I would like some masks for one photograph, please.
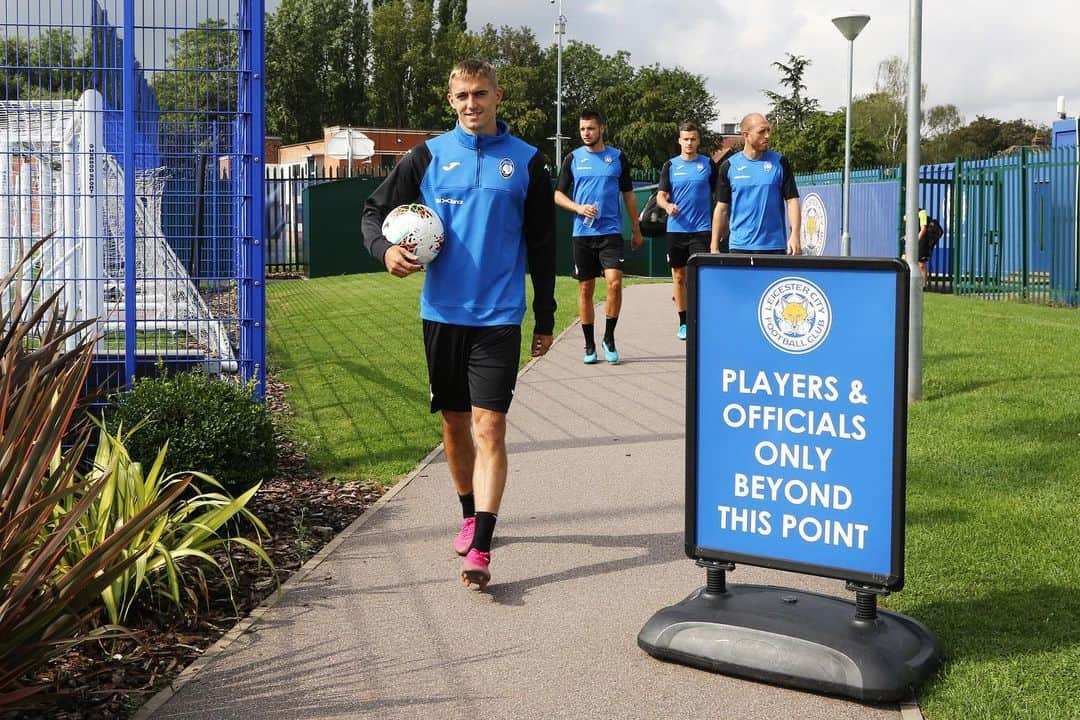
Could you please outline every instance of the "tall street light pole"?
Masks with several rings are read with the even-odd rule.
[[[562,64],[563,38],[566,28],[566,18],[563,13],[562,0],[558,0],[558,13],[553,30],[557,40],[557,88],[556,111],[555,154],[555,168],[559,167],[563,159],[562,150]],[[549,0],[553,5],[556,0]]]
[[[860,14],[853,14],[833,18],[832,22],[849,42],[849,58],[845,136],[845,158],[843,182],[842,230],[841,239],[841,256],[850,256],[851,250],[849,223],[850,175],[852,107],[853,69],[853,53],[854,41],[870,19],[870,15]]]
[[[917,264],[918,256],[918,239],[919,175],[921,160],[921,52],[922,30],[922,0],[909,0],[909,36],[906,173],[905,184],[906,204],[905,255],[909,268],[910,290],[908,368],[908,404],[923,399],[922,381],[923,325],[923,301],[921,272]]]

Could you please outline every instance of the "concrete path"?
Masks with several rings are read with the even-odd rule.
[[[622,364],[583,366],[580,329],[575,325],[556,341],[550,353],[524,371],[509,418],[510,471],[493,550],[493,581],[486,594],[464,589],[459,579],[460,560],[449,547],[461,519],[444,456],[438,451],[299,572],[276,605],[261,608],[183,676],[176,691],[153,698],[140,716],[158,718],[364,718],[643,719],[688,717],[891,720],[913,716],[895,706],[872,706],[735,679],[653,659],[636,646],[636,634],[655,611],[682,599],[704,583],[704,573],[683,553],[684,343],[678,340],[668,284],[628,287],[617,335]],[[729,575],[729,582],[773,584],[847,596],[841,582],[742,566]]]

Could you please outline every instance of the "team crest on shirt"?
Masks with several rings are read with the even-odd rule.
[[[513,175],[515,167],[513,160],[510,158],[503,158],[499,164],[499,172],[503,178],[509,178]]]
[[[774,347],[788,354],[805,354],[815,349],[825,340],[831,328],[831,306],[825,293],[814,283],[804,278],[790,276],[779,279],[768,286],[759,300],[758,311],[759,326],[764,336]]]
[[[613,162],[613,158],[609,155],[605,155],[604,158],[605,163],[609,164]]]
[[[705,168],[704,163],[698,162],[697,165],[697,169],[699,173],[703,173]]]
[[[763,164],[763,168],[765,172],[771,172],[771,171],[773,167],[772,163],[769,161],[765,161]]]

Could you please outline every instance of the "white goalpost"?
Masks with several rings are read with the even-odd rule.
[[[0,101],[0,273],[8,273],[22,251],[41,238],[49,237],[25,272],[38,274],[44,296],[61,289],[68,321],[96,320],[88,331],[95,334],[99,354],[122,354],[128,304],[134,301],[139,356],[188,356],[219,360],[222,370],[236,370],[235,354],[222,322],[214,317],[189,274],[166,239],[162,225],[162,201],[168,173],[163,167],[136,171],[135,238],[125,237],[124,169],[105,148],[104,103],[100,93],[89,89],[76,101]],[[135,243],[134,298],[127,297],[127,242]]]

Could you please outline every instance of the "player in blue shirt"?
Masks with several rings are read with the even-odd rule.
[[[619,361],[614,334],[621,306],[624,247],[620,195],[626,206],[631,225],[631,247],[636,250],[643,242],[638,220],[638,211],[630,174],[630,163],[621,151],[604,143],[605,124],[601,115],[594,111],[584,111],[579,118],[579,131],[583,145],[567,155],[563,162],[554,196],[555,204],[575,214],[573,226],[574,262],[574,276],[579,282],[579,317],[585,339],[584,363],[589,364],[598,362],[594,334],[594,293],[596,277],[605,276],[607,288],[605,309],[606,321],[602,345],[606,360],[613,365]]]
[[[742,119],[741,128],[744,144],[743,150],[731,156],[720,165],[716,182],[716,204],[713,215],[711,246],[712,252],[719,252],[721,242],[727,237],[730,253],[745,253],[800,254],[800,231],[801,217],[798,191],[791,166],[783,156],[768,149],[772,129],[762,114],[750,114]],[[785,230],[785,214],[788,228]]]
[[[507,477],[506,419],[517,377],[525,301],[526,260],[533,279],[535,324],[530,354],[544,356],[553,342],[555,269],[554,220],[550,176],[537,149],[512,135],[496,115],[502,92],[491,64],[471,59],[458,64],[450,74],[448,99],[458,118],[456,128],[409,151],[365,204],[362,227],[366,249],[394,275],[402,278],[422,269],[414,255],[382,236],[381,223],[395,206],[420,201],[440,215],[446,235],[445,247],[426,271],[420,305],[431,392],[431,412],[442,411],[444,448],[464,519],[452,546],[463,557],[462,578],[466,585],[477,584],[482,590],[489,581],[491,540]]]
[[[695,123],[685,122],[679,125],[679,137],[680,155],[670,159],[661,167],[656,204],[667,213],[667,259],[672,272],[673,284],[673,297],[679,321],[677,336],[681,341],[686,339],[687,292],[686,279],[686,267],[689,256],[696,253],[710,253],[712,215],[712,193],[716,178],[716,167],[710,158],[699,154],[700,129]]]

